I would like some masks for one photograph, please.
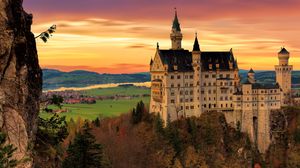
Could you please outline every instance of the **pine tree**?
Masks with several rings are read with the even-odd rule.
[[[155,131],[158,135],[164,135],[164,123],[159,114],[158,113],[155,117],[154,123],[154,127]]]
[[[144,115],[145,111],[145,106],[143,102],[144,101],[140,101],[132,111],[132,122],[133,124],[137,124],[142,121],[143,118],[145,114]]]
[[[12,168],[17,166],[17,160],[13,159],[12,158],[13,153],[18,149],[16,148],[14,148],[13,145],[8,144],[10,145],[5,144],[6,140],[6,135],[4,133],[0,132],[0,168]]]
[[[77,133],[75,138],[73,142],[71,143],[70,144],[67,150],[67,156],[64,161],[62,167],[65,168],[100,168],[104,167],[103,164],[103,154],[102,147],[101,145],[96,143],[95,137],[90,133],[90,129],[87,123],[86,123],[84,127],[82,132]]]

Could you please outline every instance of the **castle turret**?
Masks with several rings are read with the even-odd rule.
[[[255,77],[255,73],[252,68],[251,68],[248,73],[248,81],[253,84],[256,83]]]
[[[201,94],[202,93],[198,91],[201,90],[201,85],[202,87],[201,81],[202,83],[201,76],[201,54],[200,47],[197,36],[197,32],[195,35],[195,39],[192,52],[192,63],[194,71],[194,78],[193,76],[194,81],[193,85],[194,91],[193,90],[194,96],[193,100],[197,100],[202,97]],[[194,115],[199,117],[202,112],[202,105],[200,101],[197,101],[193,104],[195,104],[195,107],[201,107],[198,111],[194,111]]]
[[[194,66],[199,65],[200,65],[200,58],[201,54],[200,47],[197,36],[197,32],[195,35],[195,39],[193,47],[192,55],[193,59],[193,64]]]
[[[276,76],[276,81],[279,85],[282,90],[284,95],[283,100],[284,98],[283,103],[286,104],[290,96],[291,90],[291,73],[293,69],[293,67],[291,64],[290,66],[288,60],[289,62],[290,53],[283,47],[279,53],[278,52],[279,65],[277,65],[275,66]]]
[[[173,50],[177,50],[182,49],[181,44],[182,39],[183,37],[181,31],[180,25],[177,14],[177,12],[175,9],[175,16],[173,21],[172,30],[170,36],[171,41],[172,45],[172,48]]]

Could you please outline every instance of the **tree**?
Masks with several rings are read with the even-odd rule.
[[[43,41],[45,44],[52,35],[52,32],[53,34],[56,30],[56,25],[52,25],[48,30],[43,32],[34,38],[39,38],[43,40]]]
[[[154,126],[155,132],[159,135],[164,135],[164,122],[161,118],[159,114],[157,114],[154,119]]]
[[[90,132],[90,128],[86,122],[82,131],[82,132],[77,133],[73,142],[71,142],[67,150],[67,156],[63,162],[62,168],[99,168],[103,167],[103,152],[102,147],[101,145],[96,143],[96,139],[95,138]]]
[[[12,168],[17,166],[17,160],[13,159],[12,158],[13,153],[18,149],[16,148],[14,148],[13,145],[9,144],[5,144],[6,140],[6,135],[4,133],[0,132],[0,168]]]
[[[68,128],[67,123],[65,119],[65,117],[60,117],[59,115],[55,114],[50,118],[46,119],[40,118],[38,120],[38,128],[36,136],[36,140],[35,149],[37,156],[42,156],[47,157],[50,163],[50,159],[55,165],[57,165],[61,163],[64,152],[62,145],[61,145],[64,140],[68,135]],[[43,164],[42,162],[41,165]]]
[[[62,96],[57,95],[53,95],[51,99],[50,100],[51,104],[53,104],[57,106],[57,108],[58,106],[60,110],[62,107],[62,105],[63,101],[64,101]]]
[[[146,110],[145,111],[145,106],[143,102],[144,101],[140,101],[132,111],[132,122],[133,124],[137,124],[142,121],[144,114]]]

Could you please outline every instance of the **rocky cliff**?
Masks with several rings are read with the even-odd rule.
[[[15,158],[20,159],[30,158],[30,151],[36,130],[36,121],[39,109],[39,99],[42,87],[42,73],[39,65],[34,35],[31,33],[32,15],[26,13],[22,7],[22,0],[1,0],[0,3],[0,129],[8,135],[8,141],[16,147],[18,148],[14,156]],[[20,167],[30,167],[30,161],[25,164]]]

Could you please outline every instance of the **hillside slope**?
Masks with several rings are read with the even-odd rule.
[[[150,75],[146,73],[126,74],[99,74],[99,73],[80,70],[68,72],[62,72],[57,70],[49,69],[44,69],[43,72],[43,89],[47,90],[50,89],[55,89],[61,87],[82,87],[90,85],[102,84],[115,83],[136,82],[145,82],[150,80]]]

